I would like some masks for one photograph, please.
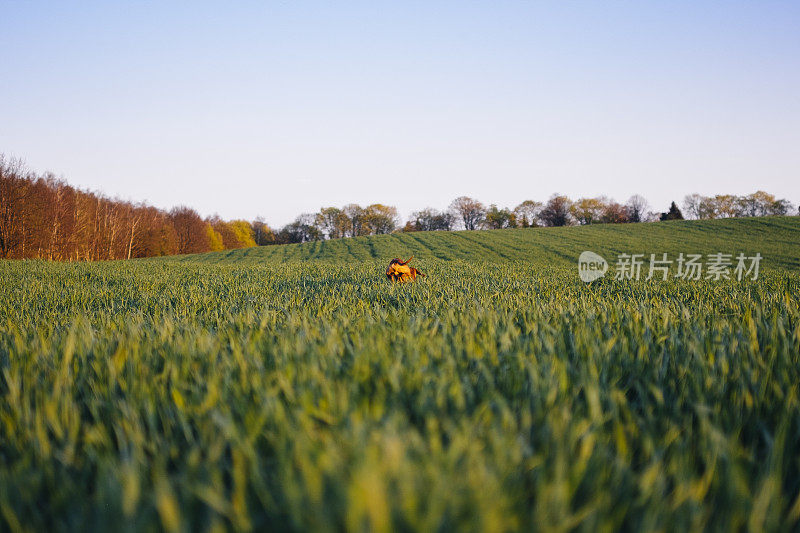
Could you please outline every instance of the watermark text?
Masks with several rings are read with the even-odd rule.
[[[726,280],[735,279],[740,281],[744,279],[758,280],[761,253],[750,256],[743,253],[736,254],[721,252],[703,255],[682,252],[676,255],[666,253],[654,254],[635,253],[631,254],[625,253],[618,254],[613,269],[613,278],[617,280],[667,280],[671,278],[690,280]],[[609,263],[596,252],[585,251],[579,255],[578,268],[580,280],[588,283],[602,277],[610,270]]]

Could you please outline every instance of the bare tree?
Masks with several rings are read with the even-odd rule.
[[[603,214],[609,201],[603,197],[597,198],[582,198],[573,203],[570,209],[570,212],[580,225],[587,225],[602,222]]]
[[[278,241],[281,243],[299,243],[318,240],[322,240],[323,236],[322,232],[314,225],[315,216],[311,214],[301,214],[291,223],[283,227],[278,234]]]
[[[699,194],[693,193],[685,196],[682,204],[684,216],[689,219],[696,219],[700,218],[700,210],[702,198]]]
[[[411,225],[410,230],[417,231],[435,231],[439,230],[450,231],[455,223],[455,218],[453,214],[448,212],[441,212],[431,208],[426,208],[412,213],[410,223]]]
[[[353,237],[365,234],[364,229],[364,219],[365,213],[362,207],[356,204],[349,204],[343,207],[343,211],[348,218],[347,233],[349,236]]]
[[[572,221],[570,210],[572,203],[566,196],[556,194],[552,196],[540,213],[540,217],[546,226],[561,226],[570,225]]]
[[[738,199],[735,195],[724,194],[726,195],[717,195],[713,198],[712,202],[715,218],[732,218],[738,216],[739,212]]]
[[[399,217],[396,208],[392,206],[388,206],[381,204],[373,204],[364,209],[363,220],[363,225],[367,234],[385,234],[393,232],[397,226]]]
[[[770,206],[769,211],[769,215],[782,216],[788,215],[792,210],[793,212],[794,207],[790,201],[785,199],[780,199],[773,202]]]
[[[455,199],[450,205],[451,212],[462,222],[464,229],[469,230],[474,230],[480,227],[486,213],[485,207],[477,200],[464,196]]]
[[[272,230],[261,217],[258,217],[252,224],[254,239],[257,245],[261,246],[275,243],[275,234]]]
[[[0,154],[0,257],[9,257],[15,248],[23,244],[22,234],[24,202],[30,193],[30,180],[20,160],[7,160]]]
[[[523,227],[538,226],[540,221],[539,216],[544,205],[540,202],[529,200],[525,200],[514,208],[514,213],[516,216],[517,224]]]
[[[643,222],[647,218],[647,214],[650,207],[645,198],[638,194],[630,197],[625,205],[627,212],[627,218],[629,222]]]
[[[142,220],[143,216],[144,216],[143,209],[137,209],[132,206],[128,213],[127,219],[128,227],[128,237],[127,254],[126,252],[127,259],[131,259],[133,249],[134,239],[136,235],[137,228]]]
[[[630,222],[628,208],[615,201],[609,201],[604,205],[601,218],[600,220],[602,223],[613,224],[625,223]]]
[[[737,201],[739,208],[738,216],[748,216],[753,217],[758,216],[785,215],[792,209],[792,205],[788,200],[782,199],[777,199],[775,196],[764,191],[758,191],[746,196],[738,197]]]
[[[170,212],[170,219],[177,234],[178,242],[178,253],[184,254],[204,252],[210,250],[210,245],[204,221],[196,211],[186,206],[179,206],[174,208]]]
[[[347,233],[350,222],[349,216],[341,209],[334,207],[327,207],[320,210],[315,216],[315,224],[327,238],[332,239],[345,237]]]

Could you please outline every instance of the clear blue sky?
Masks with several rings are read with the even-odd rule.
[[[206,215],[252,219],[259,215],[275,226],[325,205],[380,202],[396,205],[403,216],[426,206],[444,208],[459,194],[510,207],[526,199],[546,200],[555,191],[579,197],[605,194],[623,201],[633,193],[643,194],[658,211],[689,193],[748,193],[760,188],[800,203],[800,2],[747,1],[715,2],[319,2],[0,2],[0,152],[22,158],[36,171],[51,170],[73,184],[161,207],[187,203]]]

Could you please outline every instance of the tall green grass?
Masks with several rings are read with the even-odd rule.
[[[714,529],[790,530],[800,528],[800,274],[773,261],[758,281],[579,281],[574,267],[517,260],[473,262],[426,257],[417,266],[430,276],[415,284],[391,285],[384,279],[384,259],[355,260],[349,263],[276,261],[213,264],[199,260],[118,262],[94,264],[0,262],[0,530],[349,530],[659,530]]]

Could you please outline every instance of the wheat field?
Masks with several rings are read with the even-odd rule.
[[[779,218],[598,227],[393,235],[160,259],[83,264],[0,261],[0,529],[15,531],[103,530],[470,531],[593,530],[796,530],[800,523],[800,219]],[[760,252],[766,257],[758,280],[602,280],[587,285],[578,280],[575,260],[584,248],[606,254],[633,249],[648,252]],[[389,258],[412,255],[427,278],[413,284],[389,284],[382,273]]]

